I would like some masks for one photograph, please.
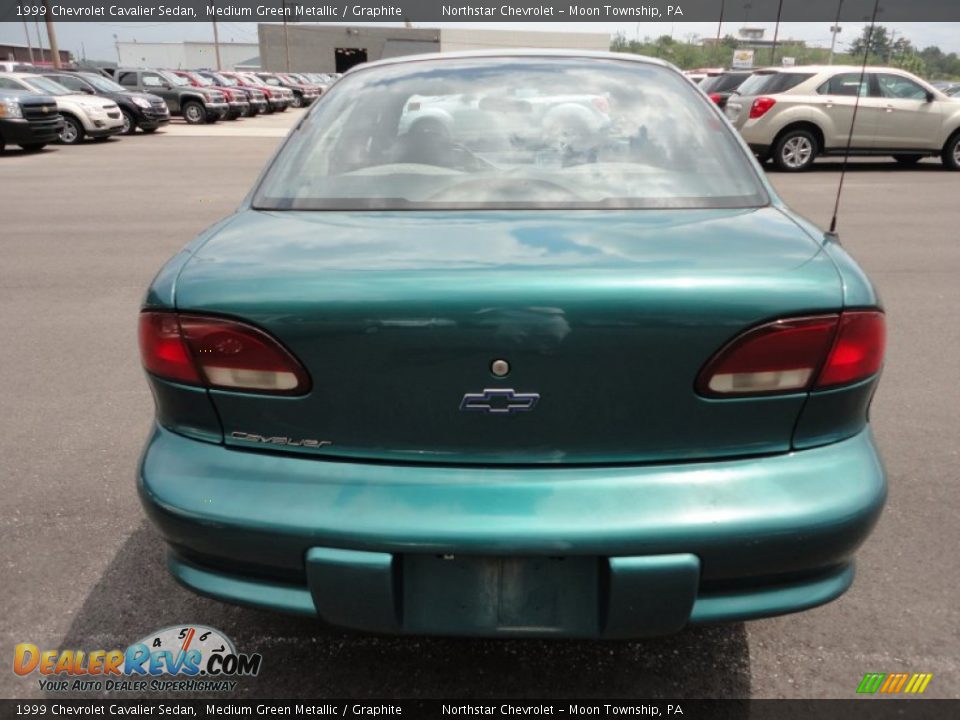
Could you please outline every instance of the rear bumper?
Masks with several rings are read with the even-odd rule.
[[[869,431],[828,446],[764,458],[630,467],[492,469],[364,464],[239,451],[188,439],[157,427],[148,442],[140,468],[139,487],[144,507],[172,547],[170,568],[176,578],[197,592],[231,602],[317,616],[329,622],[371,631],[452,634],[635,637],[673,632],[690,622],[743,620],[803,610],[839,597],[853,581],[852,555],[873,528],[886,496],[886,480]]]

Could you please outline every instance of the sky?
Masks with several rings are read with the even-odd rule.
[[[208,22],[128,23],[62,22],[55,25],[60,49],[72,51],[77,58],[84,57],[93,60],[117,60],[115,40],[148,42],[192,40],[212,42],[212,24]],[[442,22],[418,23],[420,27],[481,27],[501,29],[603,32],[612,35],[620,31],[630,39],[672,34],[677,40],[686,41],[699,37],[715,37],[718,24],[709,22],[593,23],[532,22],[526,23],[454,23]],[[935,44],[946,52],[960,52],[960,23],[884,23],[887,28],[896,32],[897,37],[905,36],[920,48]],[[805,40],[809,45],[830,47],[830,21],[819,23],[781,23],[780,38]],[[257,42],[257,23],[218,22],[221,42]],[[26,44],[25,27],[23,23],[0,22],[0,43]],[[846,49],[849,43],[861,33],[863,23],[847,23],[838,37],[838,49]],[[32,44],[36,47],[38,34],[46,48],[47,42],[44,24],[27,23]],[[723,34],[734,34],[743,23],[741,18],[723,23]],[[750,26],[767,27],[767,37],[773,37],[773,22],[751,22]],[[385,25],[400,25],[400,23],[381,23]]]

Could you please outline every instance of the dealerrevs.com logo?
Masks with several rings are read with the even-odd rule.
[[[167,627],[150,634],[122,650],[42,650],[33,643],[19,643],[14,650],[13,671],[20,676],[39,675],[39,689],[48,692],[104,691],[110,692],[183,691],[193,692],[234,690],[240,677],[253,677],[259,673],[262,661],[261,654],[238,653],[232,641],[221,632],[213,628],[197,625]]]

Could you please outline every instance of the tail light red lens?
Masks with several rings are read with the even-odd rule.
[[[232,320],[195,315],[155,312],[143,312],[140,319],[140,346],[144,366],[151,374],[179,382],[235,391],[295,395],[303,394],[310,390],[310,379],[304,368],[279,342],[258,328]]]
[[[710,92],[709,97],[714,103],[718,105],[721,104],[722,98],[718,93],[711,93]]]
[[[776,100],[774,98],[766,97],[757,97],[754,101],[750,108],[749,115],[749,119],[756,119],[760,118],[765,114],[776,104]]]
[[[877,311],[854,311],[837,314],[779,320],[749,330],[732,341],[708,362],[698,377],[696,387],[700,394],[711,397],[737,397],[801,392],[855,382],[867,378],[879,371],[882,363],[885,338],[883,314]]]
[[[146,370],[155,375],[168,379],[189,384],[201,384],[201,380],[189,351],[181,335],[177,314],[145,312],[140,314],[139,327],[139,342],[142,361]]]
[[[878,372],[882,365],[886,340],[885,318],[882,313],[871,311],[846,312],[841,315],[837,336],[815,386],[819,388],[851,383],[870,376]]]

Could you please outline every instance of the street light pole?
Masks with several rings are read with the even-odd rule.
[[[221,58],[219,40],[217,23],[214,19],[213,24],[213,31],[215,51],[216,61],[216,67],[218,72],[222,70]]]
[[[43,0],[43,4],[46,10],[46,25],[53,66],[56,69],[61,69],[61,65],[58,46],[55,31],[49,6],[49,0]]]
[[[837,34],[841,31],[840,22],[840,18],[843,2],[843,0],[839,0],[836,18],[834,25],[831,28],[832,38],[829,58],[828,62],[829,66],[833,64]]]
[[[778,39],[779,27],[781,19],[783,0],[779,0],[778,10],[773,41],[771,51],[771,66],[775,65],[776,52]]]
[[[34,57],[32,41],[31,41],[28,24],[25,19],[23,22],[28,48],[29,61],[32,65],[34,62]]]
[[[286,17],[286,0],[283,0],[283,25],[284,35],[285,57],[285,71],[290,73],[290,55],[289,46],[288,29]]]
[[[725,0],[721,0],[720,16],[717,29],[716,40],[716,46],[719,47],[720,40],[725,6]]]

